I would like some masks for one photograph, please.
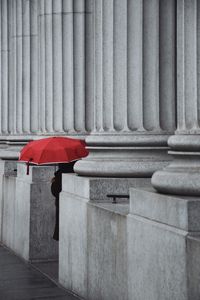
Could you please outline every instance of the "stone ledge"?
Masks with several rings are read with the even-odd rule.
[[[110,199],[108,199],[106,195],[110,193],[119,194],[129,194],[129,187],[150,187],[150,178],[107,178],[89,177],[85,177],[79,176],[75,174],[62,174],[62,191],[88,199],[95,202],[102,201],[107,203],[113,201]]]
[[[160,194],[153,189],[138,189],[130,188],[130,213],[136,215],[156,221],[165,224],[179,228],[185,230],[189,232],[196,232],[200,231],[200,197],[191,197]]]

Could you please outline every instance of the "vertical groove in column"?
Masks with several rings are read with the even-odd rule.
[[[22,134],[22,0],[18,0],[16,7],[16,24],[17,22],[16,31],[16,107],[17,105],[16,114],[17,118],[16,123],[16,130],[18,134]]]
[[[127,49],[127,0],[122,1],[120,0],[115,0],[114,7],[113,30],[114,33],[113,36],[114,55],[113,64],[113,108],[114,129],[118,131],[123,130],[128,130],[127,109]]]
[[[144,131],[143,124],[143,55],[142,57],[143,49],[142,51],[143,43],[143,0],[132,0],[128,2],[128,9],[127,13],[128,17],[128,63],[127,67],[128,79],[127,87],[128,99],[128,104],[127,108],[128,112],[128,126],[132,131],[137,130]]]
[[[52,0],[45,0],[45,14],[44,19],[45,25],[45,91],[46,91],[45,95],[45,99],[42,100],[45,101],[45,121],[46,131],[49,132],[53,132],[53,46],[52,39],[53,41],[52,32]]]
[[[40,131],[44,133],[45,133],[46,129],[46,125],[45,122],[46,118],[45,109],[45,96],[46,92],[45,81],[45,61],[46,63],[45,54],[45,15],[44,17],[45,9],[45,0],[40,0],[39,3],[39,32],[40,36],[39,45],[39,71],[40,75],[39,84],[39,123]]]
[[[186,129],[190,130],[193,129],[197,129],[198,125],[197,108],[197,0],[191,1],[185,1],[185,18],[184,22],[185,26],[184,38],[185,37],[184,43],[185,51],[184,49],[185,57],[185,104],[184,102],[185,107]]]
[[[85,131],[85,0],[73,0],[74,18],[74,43],[73,48],[74,46],[74,90],[75,112],[74,110],[75,116],[75,130],[79,132],[80,130],[81,132]]]
[[[53,99],[54,103],[53,112],[53,125],[54,131],[58,132],[62,132],[63,130],[63,124],[62,105],[63,105],[62,101],[63,97],[62,92],[62,0],[55,0],[57,1],[53,1]]]
[[[197,112],[198,124],[198,128],[200,125],[200,3],[198,0],[197,3]]]
[[[93,9],[94,1],[92,0],[86,0],[85,3],[85,12],[86,10],[85,17],[85,46],[86,44],[85,51],[85,108],[85,115],[86,113],[85,121],[86,131],[90,132],[93,129],[94,125],[94,117],[93,119],[94,113],[94,55],[93,51],[94,41],[94,32],[93,13]]]
[[[8,132],[9,134],[13,134],[13,130],[14,122],[13,124],[14,116],[14,110],[13,95],[14,91],[13,80],[14,67],[13,54],[13,21],[14,21],[12,17],[12,0],[8,0],[7,4],[8,6]]]
[[[113,75],[114,52],[113,49],[114,35],[113,37],[114,31],[114,0],[103,1],[103,25],[102,23],[103,31],[103,59],[102,64],[103,62],[103,94],[102,98],[103,108],[103,129],[106,131],[114,131],[113,116],[114,97],[113,92],[114,88]]]
[[[22,24],[22,32],[23,54],[23,63],[22,61],[23,69],[22,87],[23,86],[22,92],[23,96],[22,101],[23,101],[22,105],[23,117],[23,132],[26,133],[30,133],[30,0],[23,0],[23,4],[22,9],[23,9]]]
[[[160,3],[160,38],[159,47],[160,51],[159,58],[160,63],[159,72],[159,80],[160,84],[159,86],[160,94],[159,92],[160,104],[160,121],[161,129],[164,130],[171,131],[175,129],[175,74],[175,63],[176,65],[175,56],[175,32],[176,28],[175,19],[175,4],[176,4],[174,0],[162,0]]]
[[[94,29],[95,33],[94,42],[94,55],[95,59],[94,66],[94,74],[95,78],[94,87],[95,92],[94,107],[94,117],[95,131],[103,131],[103,1],[105,0],[96,0],[95,2],[94,13]]]
[[[2,46],[1,51],[1,79],[1,94],[2,100],[1,105],[2,109],[1,114],[1,119],[2,133],[5,134],[8,132],[8,11],[7,0],[2,0],[1,2],[2,6],[1,15],[1,42]]]
[[[33,133],[37,133],[38,129],[38,125],[39,121],[38,116],[38,0],[31,0],[30,5],[31,3],[30,10],[30,47],[31,51],[30,56],[30,106],[31,115],[30,116],[30,120],[31,132]]]
[[[2,114],[2,76],[3,78],[2,69],[2,40],[0,37],[0,52],[1,50],[0,55],[0,117]],[[0,18],[1,16],[0,25],[0,33],[2,37],[2,3],[0,0]],[[2,123],[0,120],[0,134],[2,134]]]
[[[144,114],[144,128],[147,130],[155,131],[159,130],[160,126],[159,109],[159,4],[160,0],[144,0],[143,15],[144,25],[143,32],[143,77],[143,90],[144,108],[143,106]]]
[[[74,126],[74,121],[75,123],[74,116],[74,77],[73,62],[74,64],[73,57],[73,50],[74,52],[73,45],[73,0],[63,0],[63,32],[62,36],[63,42],[63,127],[65,132],[75,131]]]
[[[185,21],[184,14],[185,16],[184,1],[186,0],[177,0],[177,12],[181,12],[183,13],[179,13],[179,15],[177,19],[177,114],[178,122],[177,127],[178,125],[178,131],[184,129],[186,125],[185,116],[185,105],[182,105],[183,102],[185,102],[185,71],[184,44],[185,38],[184,40],[185,33],[184,35],[185,29]]]
[[[12,114],[13,120],[13,134],[16,134],[17,132],[17,122],[16,124],[17,118],[17,111],[16,98],[17,94],[16,83],[17,78],[16,77],[17,72],[16,74],[17,68],[16,70],[17,59],[16,61],[17,55],[17,43],[16,34],[17,36],[16,27],[17,29],[16,16],[16,1],[14,0],[11,1],[12,9],[12,20],[13,25],[12,34],[12,79],[13,103],[13,116]]]

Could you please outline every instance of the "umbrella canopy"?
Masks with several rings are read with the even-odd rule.
[[[19,161],[33,164],[42,165],[48,164],[67,163],[87,156],[89,152],[85,147],[86,145],[84,141],[77,139],[68,138],[64,137],[49,137],[51,138],[46,138],[34,141],[29,142],[20,152]]]

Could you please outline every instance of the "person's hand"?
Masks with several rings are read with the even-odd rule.
[[[54,176],[51,180],[51,183],[53,183],[57,180],[56,179]]]

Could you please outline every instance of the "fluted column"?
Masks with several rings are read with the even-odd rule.
[[[9,92],[12,98],[9,113],[9,117],[12,121],[12,132],[10,129],[10,134],[24,135],[35,134],[38,130],[38,105],[39,101],[38,96],[38,7],[38,0],[17,0],[19,1],[10,0],[11,6],[11,17],[9,23],[12,29],[11,39],[12,41],[11,54],[9,62],[9,75],[12,76],[9,87]]]
[[[2,134],[7,134],[8,132],[8,101],[9,97],[8,93],[9,73],[8,56],[9,58],[9,35],[8,8],[8,1],[6,0],[2,0],[1,3],[1,130]]]
[[[42,0],[39,2],[40,10],[39,16],[40,36],[40,44],[39,49],[40,57],[39,61],[40,69],[40,131],[45,134],[70,134],[68,135],[86,134],[91,130],[93,122],[93,68],[92,64],[93,60],[93,43],[92,34],[93,30],[92,23],[92,0]]]
[[[200,116],[199,112],[200,98],[200,23],[200,4],[198,0],[178,0],[177,3],[177,112],[178,122],[176,134],[170,137],[168,143],[171,148],[169,154],[173,155],[174,160],[168,167],[161,171],[155,173],[152,178],[152,184],[160,192],[184,195],[200,195]]]
[[[75,170],[79,175],[130,177],[150,177],[154,171],[169,163],[166,153],[168,136],[174,131],[175,125],[175,0],[169,0],[160,1],[156,0],[123,0],[96,0],[94,10],[95,35],[94,39],[95,51],[95,100],[94,115],[95,127],[91,135],[86,138],[90,155],[75,165]]]
[[[31,133],[35,134],[38,132],[39,128],[39,120],[38,116],[39,110],[39,100],[38,85],[39,87],[38,80],[38,47],[38,43],[39,45],[38,38],[38,1],[34,0],[30,1],[30,129]]]

